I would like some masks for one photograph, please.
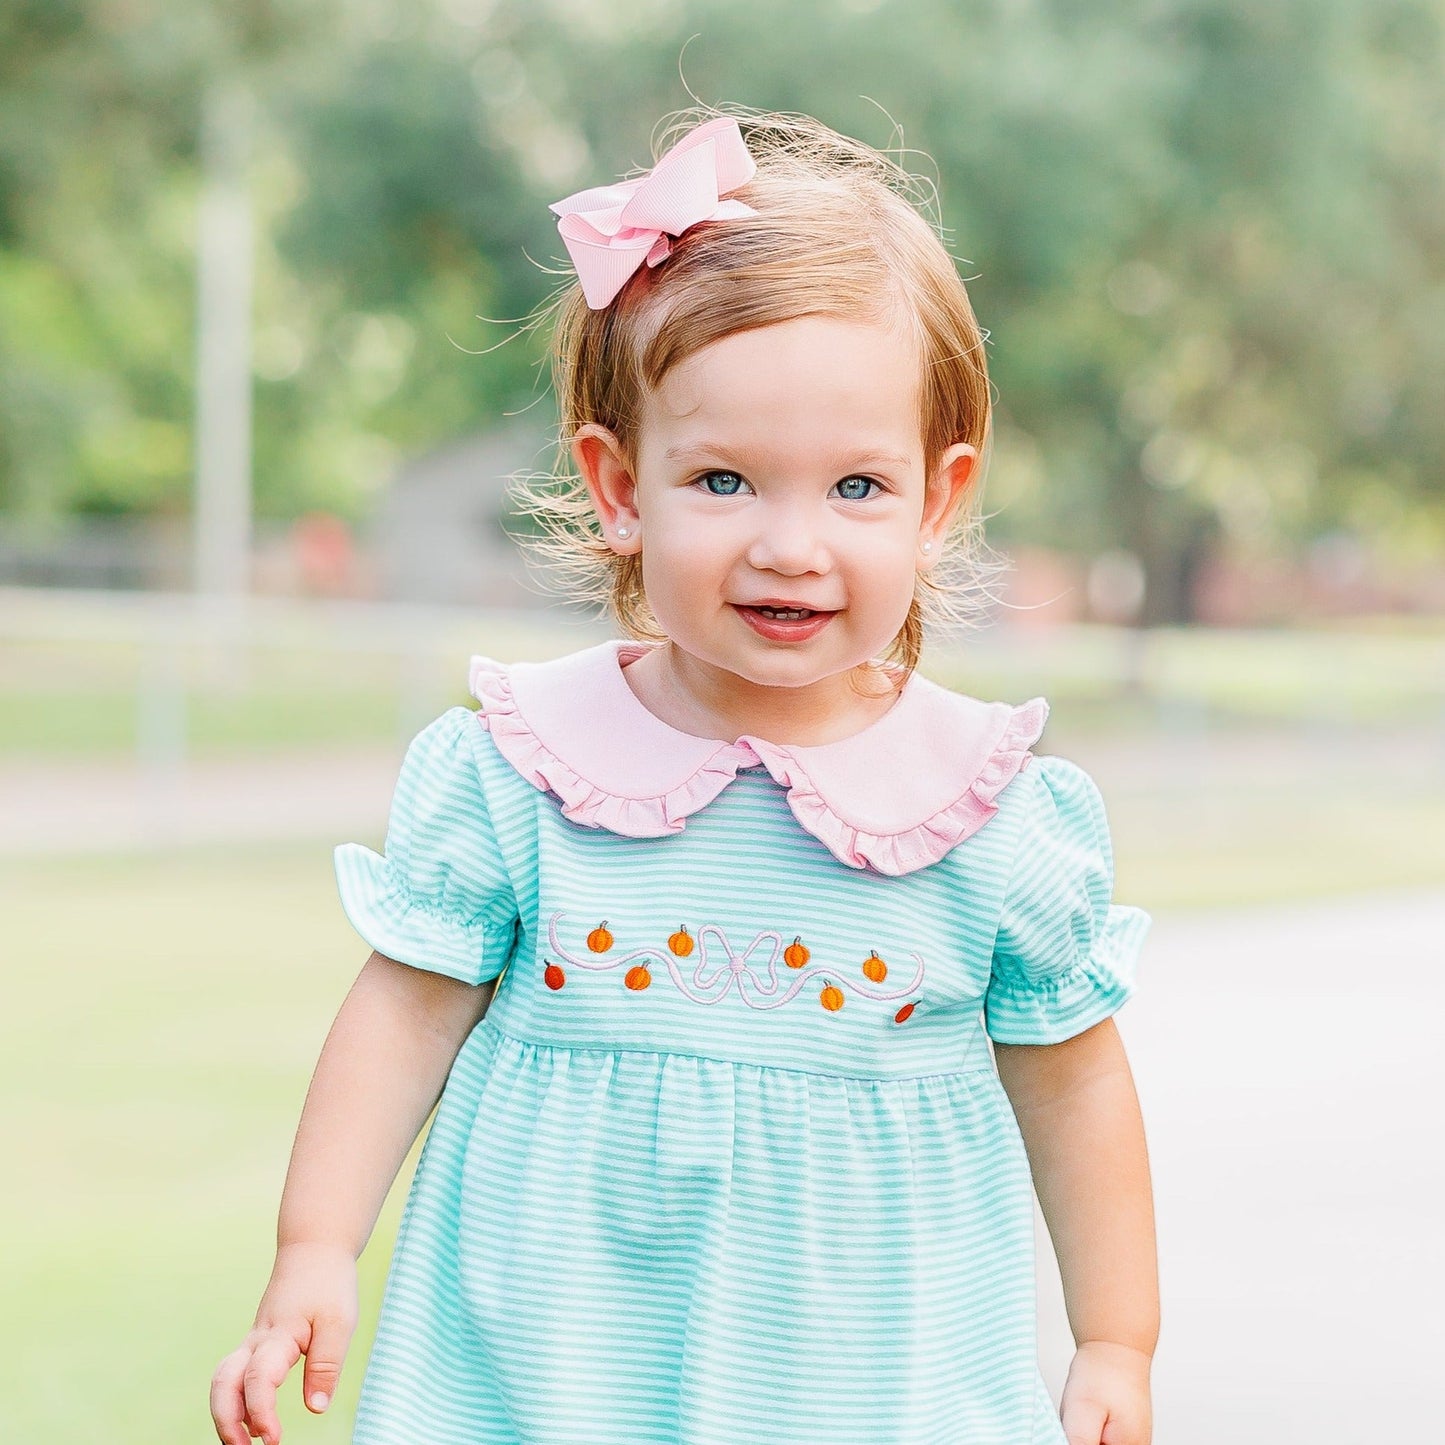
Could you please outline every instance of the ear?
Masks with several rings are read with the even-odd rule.
[[[919,527],[917,571],[929,571],[940,558],[944,539],[974,477],[979,455],[976,447],[958,442],[944,453],[933,473],[926,492],[923,512]],[[928,551],[923,550],[925,542],[931,544]]]
[[[595,423],[588,423],[578,428],[571,445],[571,454],[601,524],[604,538],[610,547],[621,556],[635,554],[641,551],[640,517],[637,507],[636,484],[630,463],[619,440],[613,432]],[[619,536],[619,530],[626,530],[627,536]]]

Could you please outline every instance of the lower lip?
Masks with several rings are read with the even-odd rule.
[[[817,612],[805,619],[787,620],[773,618],[753,608],[737,607],[736,609],[756,632],[770,640],[786,642],[798,642],[808,640],[821,632],[835,614],[831,612]]]

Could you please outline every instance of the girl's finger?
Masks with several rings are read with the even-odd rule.
[[[250,1348],[243,1346],[224,1358],[213,1376],[210,1393],[210,1408],[217,1435],[222,1445],[250,1445],[250,1438],[245,1425],[245,1407],[243,1376],[251,1356]]]
[[[303,1389],[303,1397],[309,1409],[316,1413],[324,1411],[335,1396],[337,1384],[352,1332],[351,1326],[337,1318],[319,1317],[314,1321],[310,1344],[306,1353]]]
[[[1091,1401],[1067,1404],[1063,1410],[1062,1422],[1069,1445],[1100,1445],[1103,1429],[1108,1417],[1108,1412],[1103,1406]]]
[[[279,1445],[281,1430],[276,1408],[277,1391],[290,1369],[300,1356],[300,1348],[292,1336],[272,1331],[255,1348],[243,1378],[247,1421],[252,1434],[259,1435],[265,1445]]]

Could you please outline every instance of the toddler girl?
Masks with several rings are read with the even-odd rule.
[[[643,177],[569,197],[554,207],[579,278],[556,315],[558,400],[575,478],[541,506],[551,541],[605,588],[626,637],[539,664],[472,663],[477,710],[452,709],[414,740],[397,784],[384,857],[354,844],[337,850],[342,901],[372,953],[334,1023],[306,1103],[282,1203],[276,1264],[251,1333],[214,1375],[211,1408],[224,1445],[279,1441],[276,1388],[302,1354],[308,1406],[329,1404],[356,1317],[356,1261],[409,1146],[440,1096],[400,1229],[353,1440],[367,1445],[1148,1445],[1157,1306],[1150,1192],[1137,1099],[1111,1016],[1128,995],[1148,916],[1111,903],[1112,853],[1099,793],[1078,766],[1032,752],[1048,708],[973,700],[916,674],[924,615],[951,598],[932,570],[972,517],[991,413],[982,337],[950,256],[905,196],[908,177],[876,152],[799,118],[730,114],[697,125]],[[1036,1367],[1032,1182],[1056,1243],[1077,1348],[1058,1418]]]

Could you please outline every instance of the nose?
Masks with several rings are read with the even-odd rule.
[[[748,550],[748,562],[758,571],[770,571],[789,576],[826,572],[831,565],[831,556],[826,535],[825,519],[803,502],[778,503],[757,509],[757,528]]]

